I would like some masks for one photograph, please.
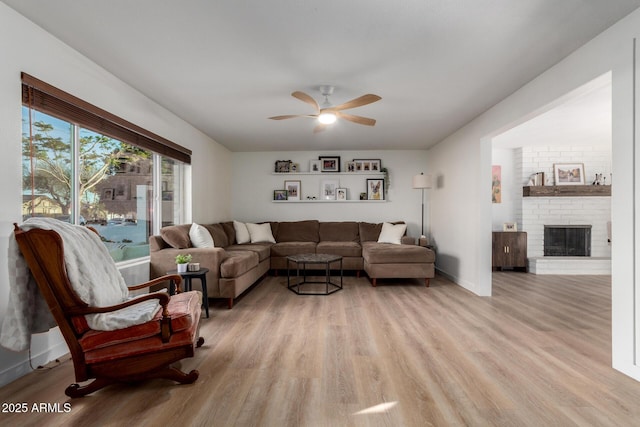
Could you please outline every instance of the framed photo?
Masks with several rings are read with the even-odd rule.
[[[349,162],[345,162],[345,168],[346,172],[356,172],[356,162],[352,161],[347,161]]]
[[[287,191],[287,200],[301,200],[301,180],[284,180],[284,186]]]
[[[115,189],[113,188],[104,188],[103,191],[102,200],[113,200],[114,197],[114,193]]]
[[[341,201],[346,201],[347,199],[347,189],[345,188],[336,188],[336,200]]]
[[[288,195],[287,190],[283,189],[281,190],[274,190],[273,200],[279,201],[283,201],[288,200]]]
[[[385,200],[384,193],[384,179],[366,179],[367,187],[367,200]]]
[[[320,195],[320,200],[336,200],[336,194],[339,184],[338,180],[324,180],[321,182]]]
[[[310,163],[309,171],[312,172],[320,172],[321,170],[321,163],[323,163],[319,160],[311,160]]]
[[[321,172],[340,172],[340,156],[320,156],[319,159],[321,163]]]
[[[555,185],[585,185],[584,163],[558,163],[553,165],[554,171]]]
[[[290,166],[290,172],[296,172],[294,173],[300,172],[300,167],[298,163],[291,163]]]
[[[278,173],[289,173],[291,168],[291,164],[292,164],[291,160],[277,160],[275,163],[275,172]]]
[[[517,223],[513,222],[506,222],[508,223],[503,223],[503,231],[506,232],[516,232],[517,230]]]
[[[353,161],[361,164],[361,169],[359,172],[377,173],[381,172],[381,159],[353,159]]]

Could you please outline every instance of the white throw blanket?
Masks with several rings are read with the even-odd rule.
[[[71,285],[81,300],[94,307],[103,307],[119,304],[129,299],[129,292],[124,280],[101,240],[94,232],[84,227],[72,225],[58,220],[47,218],[30,218],[20,227],[25,231],[37,228],[57,231],[63,240],[65,265]],[[13,351],[22,351],[29,348],[31,334],[45,332],[56,325],[50,313],[47,305],[29,271],[25,261],[20,252],[13,235],[9,244],[9,264],[10,286],[9,303],[0,334],[0,345]],[[97,330],[115,330],[143,323],[152,319],[161,307],[156,299],[142,302],[133,306],[110,313],[85,315],[89,328]]]

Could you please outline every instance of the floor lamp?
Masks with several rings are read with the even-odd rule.
[[[413,176],[412,185],[414,189],[422,189],[422,214],[421,219],[422,223],[421,234],[421,238],[425,238],[424,229],[424,190],[432,187],[431,175],[424,175],[424,173],[420,173],[420,174]]]

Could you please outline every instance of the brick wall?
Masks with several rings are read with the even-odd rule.
[[[543,243],[544,225],[560,225],[571,224],[592,225],[592,257],[611,257],[611,249],[607,241],[607,223],[611,217],[610,197],[522,197],[520,187],[521,209],[516,214],[524,232],[528,232],[528,257],[543,257]],[[553,163],[584,163],[586,183],[591,185],[596,173],[602,173],[606,178],[607,185],[611,183],[611,152],[609,147],[556,146],[532,146],[514,150],[516,175],[522,177],[522,185],[527,185],[530,176],[537,172],[545,172],[545,185],[553,185]]]

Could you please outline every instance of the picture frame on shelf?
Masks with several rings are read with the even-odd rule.
[[[352,161],[348,161],[346,162],[345,163],[345,171],[351,173],[356,172],[356,162]]]
[[[382,168],[381,159],[353,159],[354,162],[359,162],[361,165],[361,172],[374,173],[380,173]]]
[[[291,168],[292,161],[290,160],[277,160],[275,163],[275,172],[278,173],[289,173]]]
[[[347,199],[347,189],[345,188],[336,188],[336,200],[339,201],[346,201]]]
[[[320,200],[336,200],[336,192],[339,184],[338,180],[322,180],[321,184],[320,193]]]
[[[507,223],[503,223],[503,231],[506,232],[517,232],[517,223],[515,222],[505,222]]]
[[[340,156],[319,156],[319,160],[321,161],[321,172],[341,172],[340,163]]]
[[[287,200],[301,200],[301,180],[284,180],[284,187],[287,191]]]
[[[381,178],[377,178],[373,179],[366,179],[367,189],[367,200],[385,200],[384,183],[385,180]]]
[[[293,161],[290,165],[290,171],[291,173],[295,173],[300,172],[300,167],[298,163],[293,163]]]
[[[280,189],[278,190],[274,190],[273,199],[273,200],[278,201],[284,201],[288,200],[288,193],[286,189]]]
[[[555,185],[585,185],[585,178],[584,163],[557,163],[553,165]]]
[[[313,173],[317,173],[321,172],[321,164],[322,164],[321,160],[311,160],[310,162],[309,171]]]

